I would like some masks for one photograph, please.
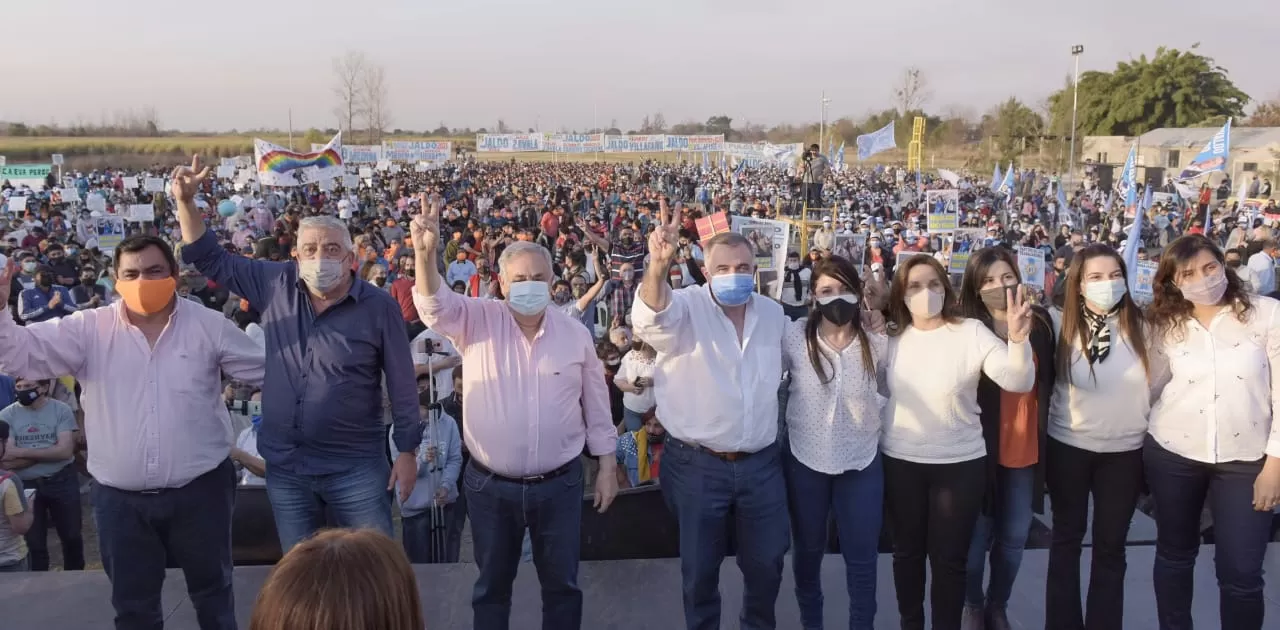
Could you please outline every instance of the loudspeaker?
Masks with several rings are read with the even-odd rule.
[[[1114,185],[1116,167],[1098,164],[1095,168],[1095,173],[1097,177],[1099,189],[1106,191],[1111,191]]]

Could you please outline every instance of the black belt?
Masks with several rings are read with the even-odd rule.
[[[481,473],[503,481],[520,484],[538,484],[555,478],[561,476],[570,471],[572,465],[575,461],[571,461],[555,469],[542,474],[523,477],[509,477],[495,472],[483,465],[477,459],[471,458],[471,465],[477,469]]]

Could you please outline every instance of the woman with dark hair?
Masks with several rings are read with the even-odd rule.
[[[1043,513],[1045,432],[1054,382],[1054,333],[1048,313],[1042,307],[1030,306],[1032,314],[1029,340],[1036,372],[1032,390],[1023,393],[1006,391],[984,374],[978,381],[977,401],[987,457],[987,492],[982,511],[976,523],[968,557],[965,618],[967,627],[1005,630],[1011,627],[1006,612],[1034,514]],[[976,319],[1002,340],[1008,338],[1010,293],[1022,287],[1016,256],[1006,247],[988,247],[973,253],[966,266],[959,294],[961,312],[970,319]],[[984,574],[990,549],[991,580],[984,591]]]
[[[794,544],[793,569],[803,629],[823,627],[823,600],[820,570],[826,547],[828,516],[833,511],[842,554],[845,560],[851,630],[869,630],[874,626],[878,545],[883,509],[883,470],[879,450],[883,399],[878,392],[877,368],[883,363],[888,341],[884,335],[867,330],[875,327],[864,308],[862,283],[851,261],[834,255],[814,263],[808,289],[812,297],[807,317],[788,323],[783,340],[783,369],[791,372],[786,416],[788,443],[784,463]]]
[[[1159,621],[1162,628],[1191,628],[1194,563],[1200,547],[1200,517],[1207,498],[1215,529],[1215,560],[1220,593],[1221,627],[1236,630],[1260,630],[1263,626],[1264,607],[1262,566],[1271,531],[1272,511],[1280,502],[1280,422],[1274,422],[1280,399],[1280,303],[1267,297],[1247,295],[1234,271],[1226,269],[1222,252],[1205,236],[1187,234],[1166,247],[1153,280],[1154,300],[1147,315],[1151,324],[1153,388],[1160,396],[1151,409],[1149,430],[1143,453],[1147,483],[1154,498],[1158,533],[1153,574]]]
[[[1150,408],[1149,387],[1150,362],[1141,311],[1129,294],[1126,268],[1120,255],[1107,245],[1090,245],[1075,254],[1061,284],[1065,299],[1057,351],[1057,378],[1049,408],[1046,454],[1046,482],[1053,508],[1052,537],[1046,581],[1046,630],[1122,629],[1127,532],[1142,488],[1143,466],[1142,451]],[[1092,498],[1092,558],[1086,608],[1081,607],[1080,562],[1083,538],[1088,526]]]
[[[930,255],[906,257],[895,274],[889,297],[890,338],[885,382],[890,393],[881,443],[890,529],[894,542],[894,578],[903,629],[922,630],[925,626],[924,608],[925,560],[930,560],[933,629],[954,630],[960,627],[965,597],[967,556],[986,488],[986,449],[978,402],[978,382],[984,373],[1001,388],[1015,393],[1032,390],[1036,378],[1031,347],[1032,314],[1024,287],[1006,289],[1008,333],[1005,342],[980,322],[962,316],[945,269]]]

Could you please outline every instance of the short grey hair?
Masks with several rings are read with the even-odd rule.
[[[527,241],[516,241],[507,246],[503,251],[498,260],[499,271],[502,278],[507,280],[507,273],[508,263],[517,256],[527,254],[540,254],[547,266],[548,270],[554,273],[553,261],[550,251],[538,244]]]
[[[330,215],[319,215],[300,219],[298,230],[299,237],[304,230],[311,229],[319,229],[331,231],[340,235],[340,241],[346,252],[350,252],[355,248],[349,231],[346,224],[342,220]]]

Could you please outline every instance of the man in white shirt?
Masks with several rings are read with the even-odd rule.
[[[447,286],[452,286],[456,283],[461,282],[464,286],[469,285],[470,280],[477,272],[477,266],[472,262],[464,251],[459,251],[457,255],[456,260],[449,263],[445,278]]]
[[[744,591],[741,628],[776,628],[775,609],[785,554],[790,545],[786,494],[777,436],[782,337],[786,318],[779,304],[754,292],[755,259],[749,242],[738,233],[722,233],[705,244],[707,285],[672,291],[666,277],[678,248],[679,217],[672,219],[664,202],[659,225],[649,238],[650,261],[633,306],[632,321],[637,337],[656,348],[654,388],[658,416],[669,434],[662,462],[662,491],[679,525],[686,625],[690,629],[720,628],[719,575],[728,548],[725,533],[730,526],[737,532],[737,561],[743,573]]]
[[[1250,257],[1247,264],[1249,279],[1255,293],[1262,295],[1268,295],[1276,290],[1276,283],[1275,260],[1280,251],[1276,241],[1272,238],[1262,239],[1261,250]]]

